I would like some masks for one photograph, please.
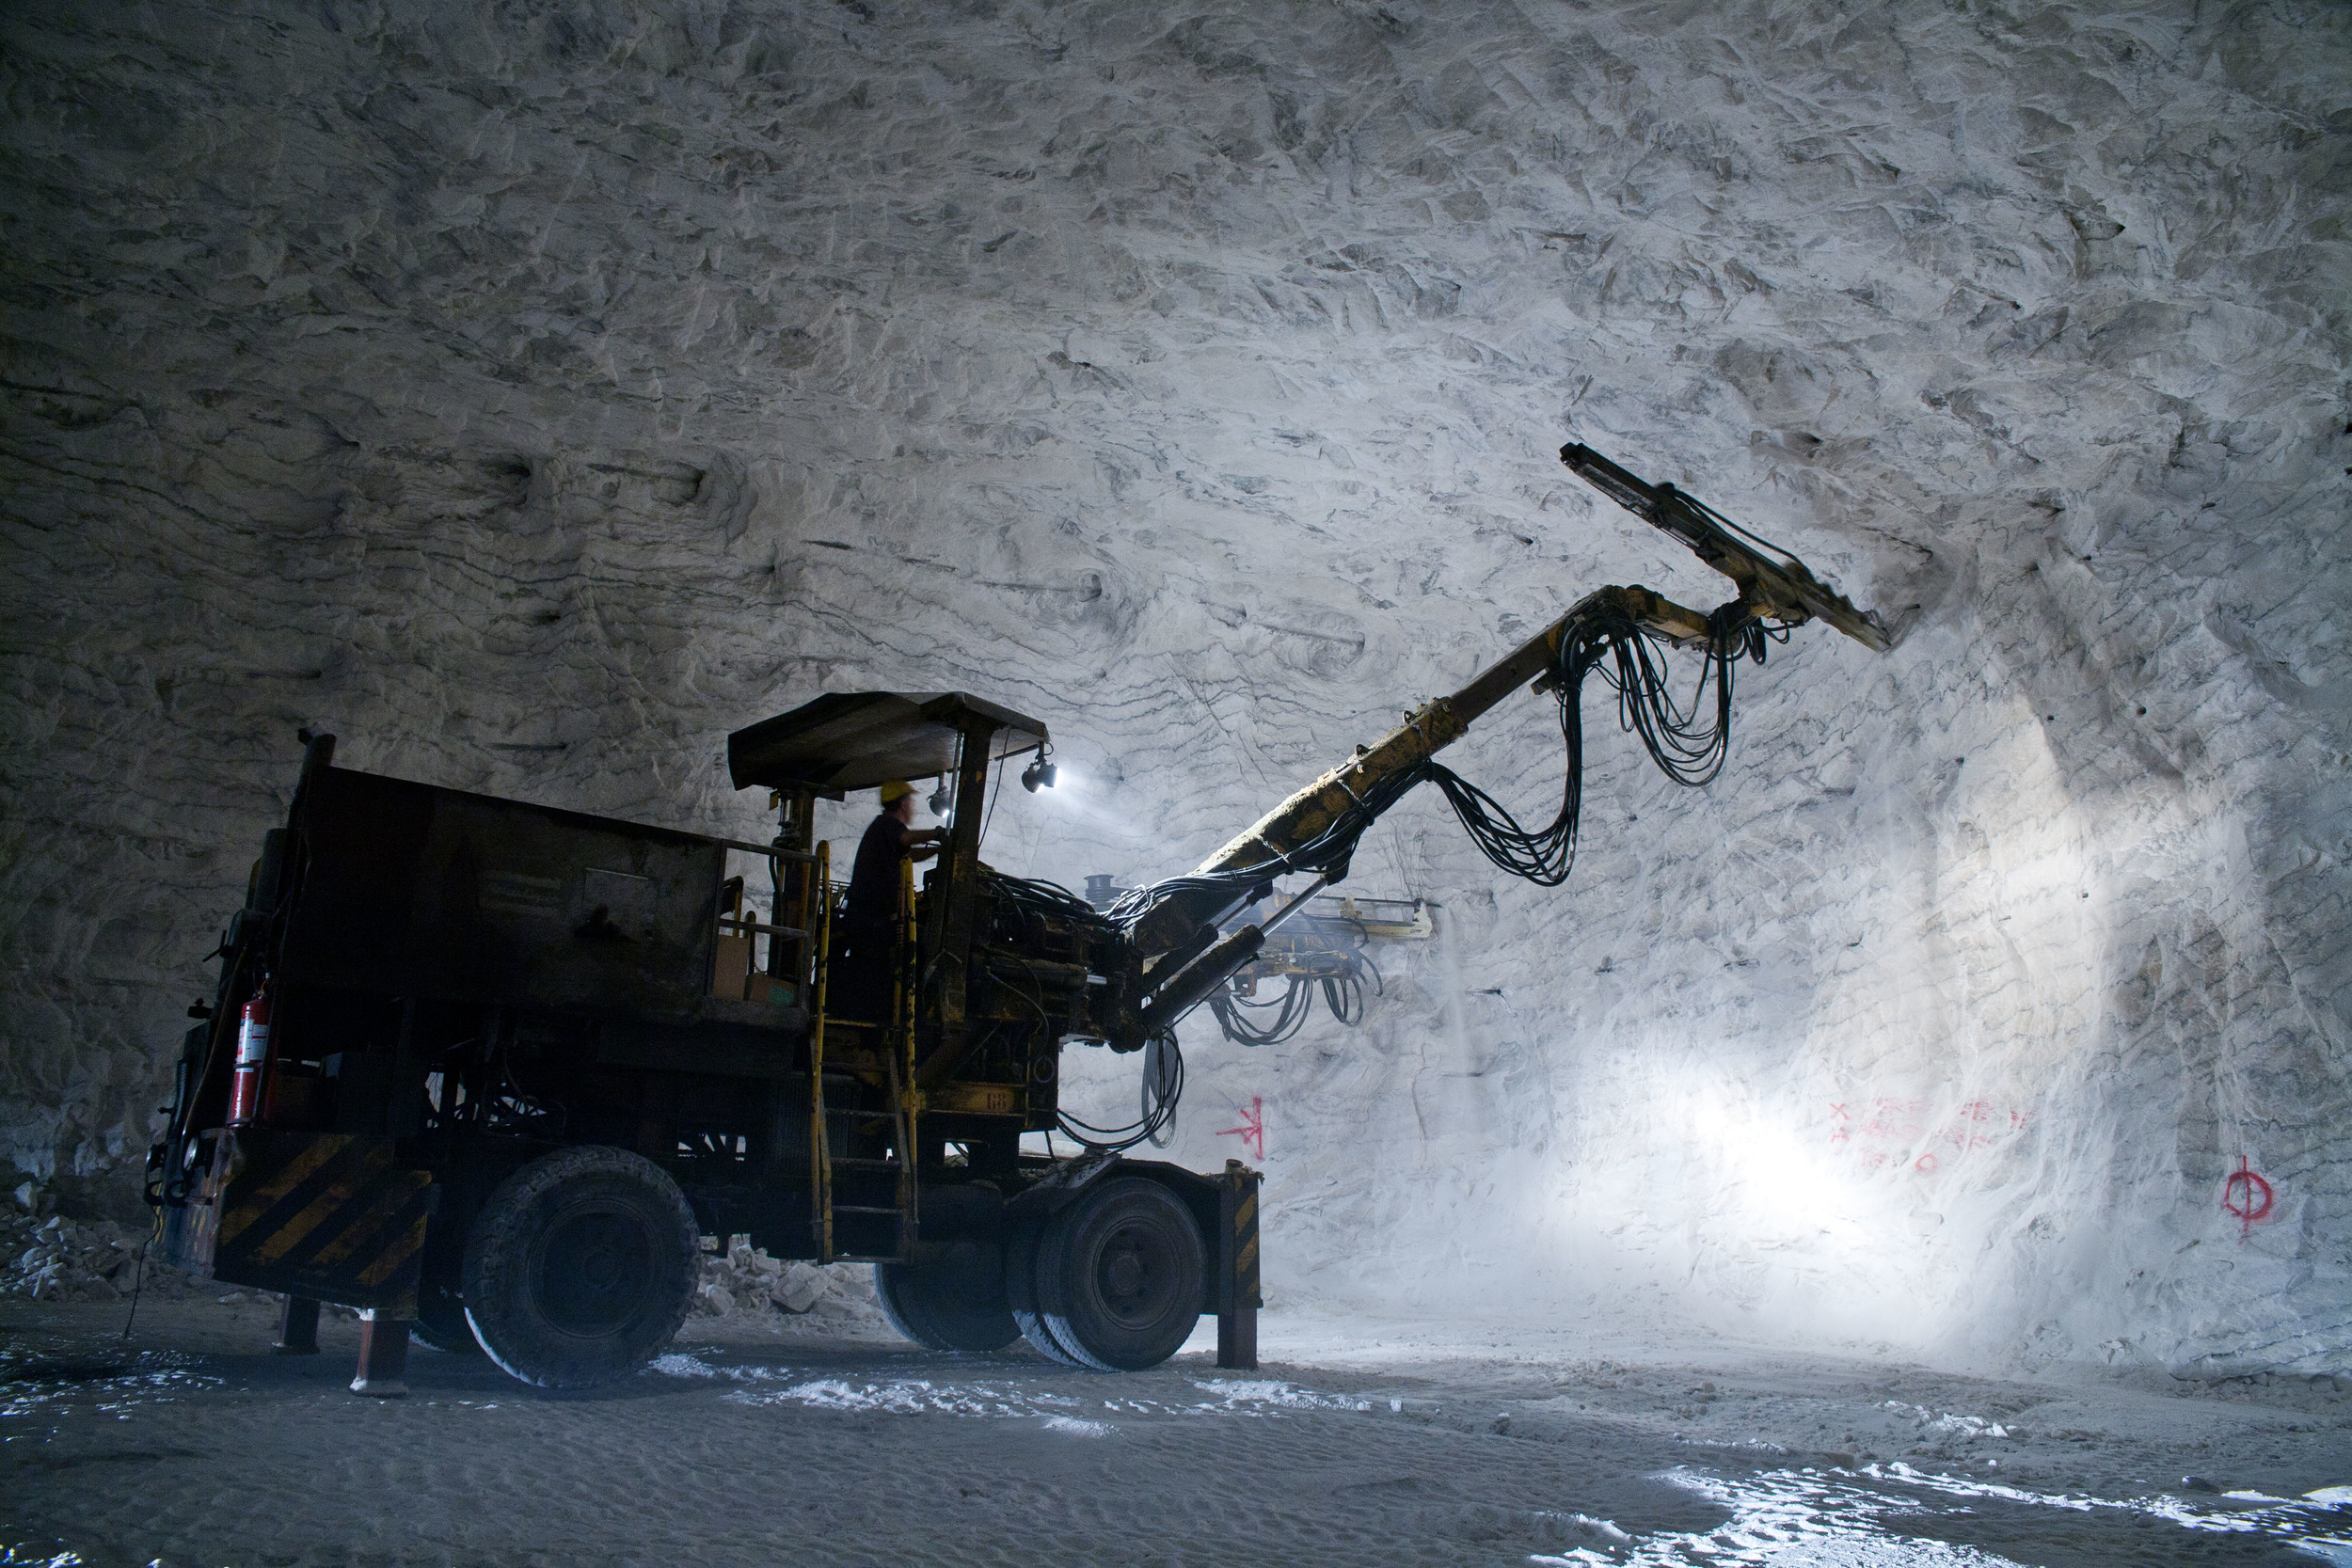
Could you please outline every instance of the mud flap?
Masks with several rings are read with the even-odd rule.
[[[267,1132],[222,1134],[215,1142],[213,1163],[192,1212],[183,1250],[186,1263],[228,1283],[376,1310],[383,1318],[414,1319],[426,1230],[440,1194],[428,1172],[399,1168],[390,1137]]]

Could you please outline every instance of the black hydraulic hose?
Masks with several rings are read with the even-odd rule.
[[[1719,775],[1728,754],[1737,665],[1742,655],[1762,663],[1770,641],[1786,640],[1788,628],[1764,626],[1739,601],[1720,608],[1708,620],[1699,681],[1686,703],[1677,698],[1664,659],[1668,636],[1643,625],[1613,601],[1601,601],[1568,626],[1543,682],[1557,701],[1565,760],[1561,802],[1551,821],[1531,829],[1487,792],[1432,758],[1379,779],[1311,840],[1270,861],[1232,870],[1181,877],[1127,892],[1104,912],[1120,927],[1129,930],[1169,898],[1198,893],[1225,895],[1228,911],[1264,895],[1274,879],[1290,872],[1313,872],[1328,881],[1342,877],[1365,830],[1421,782],[1435,783],[1481,852],[1501,870],[1541,885],[1560,886],[1572,872],[1581,820],[1584,770],[1583,685],[1596,671],[1616,695],[1620,729],[1634,734],[1658,768],[1679,785],[1701,788]],[[1142,1018],[1149,1030],[1164,1030],[1206,999],[1228,1037],[1248,1045],[1275,1043],[1295,1033],[1307,1016],[1303,977],[1297,977],[1279,1003],[1250,1004],[1220,993],[1226,980],[1256,956],[1264,936],[1252,925],[1195,958],[1215,926],[1209,922],[1178,956],[1172,976],[1147,1004]],[[1360,1020],[1364,998],[1359,974],[1323,978],[1326,1004],[1343,1023]],[[1271,1024],[1255,1024],[1245,1012],[1269,1006],[1279,1009]]]

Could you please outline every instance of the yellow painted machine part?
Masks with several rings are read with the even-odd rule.
[[[813,1000],[810,1044],[812,1202],[819,1263],[830,1263],[834,1259],[830,1157],[823,1088],[825,1015],[831,952],[830,930],[832,912],[829,872],[829,842],[816,844]]]
[[[901,1168],[898,1180],[899,1222],[898,1234],[900,1255],[907,1255],[917,1226],[916,1121],[922,1108],[922,1096],[914,1082],[916,1034],[915,974],[918,947],[912,858],[900,861],[898,912],[900,927],[899,961],[893,975],[893,1038],[888,1048],[892,1064],[891,1084]]]

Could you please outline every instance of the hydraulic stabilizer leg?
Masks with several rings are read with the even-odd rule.
[[[1259,1216],[1260,1174],[1238,1160],[1229,1160],[1220,1180],[1217,1293],[1216,1303],[1219,1368],[1251,1370],[1258,1368],[1257,1318],[1262,1303],[1260,1281]]]

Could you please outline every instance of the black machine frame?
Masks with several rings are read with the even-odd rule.
[[[745,1234],[778,1257],[873,1260],[882,1302],[911,1338],[938,1349],[995,1350],[1020,1335],[1049,1357],[1112,1369],[1152,1366],[1179,1348],[1204,1309],[1218,1314],[1220,1364],[1255,1365],[1259,1174],[1232,1161],[1216,1176],[1123,1154],[1162,1131],[1183,1083],[1174,1026],[1204,1003],[1243,1045],[1284,1038],[1296,1009],[1260,1029],[1232,1013],[1262,973],[1322,974],[1331,1009],[1348,1022],[1361,1000],[1272,936],[1346,873],[1369,826],[1422,783],[1438,788],[1483,853],[1503,873],[1556,887],[1574,864],[1583,777],[1582,688],[1596,673],[1614,693],[1618,720],[1671,779],[1695,788],[1717,777],[1729,750],[1735,671],[1814,619],[1883,654],[1898,635],[1784,551],[1690,497],[1570,443],[1562,463],[1734,581],[1738,596],[1703,613],[1638,585],[1595,589],[1542,631],[1289,796],[1188,874],[1118,892],[1101,909],[1059,888],[993,874],[978,860],[991,768],[1034,751],[1025,781],[1050,782],[1050,739],[1041,722],[966,693],[836,692],[730,736],[727,761],[738,788],[768,787],[781,827],[767,845],[647,827],[335,768],[330,736],[312,737],[288,826],[268,835],[245,907],[223,938],[219,991],[185,1041],[168,1132],[150,1154],[150,1185],[174,1261],[288,1295],[287,1348],[307,1345],[322,1298],[373,1313],[358,1389],[391,1391],[410,1321],[431,1343],[485,1349],[519,1377],[560,1386],[619,1376],[668,1338],[691,1295],[695,1235]],[[938,777],[951,793],[950,826],[920,894],[903,878],[894,939],[857,938],[860,985],[833,998],[834,888],[814,803],[897,779]],[[1565,774],[1557,815],[1528,825],[1436,755],[1530,682],[1558,705]],[[1076,1124],[1058,1107],[1059,1054],[1073,1040],[1146,1053],[1142,1119],[1116,1130]],[[763,859],[770,886],[765,920],[725,868],[731,850]],[[1085,1152],[1065,1160],[1023,1150],[1024,1132],[1072,1132]],[[1676,649],[1701,660],[1688,702],[1672,691],[1663,661]]]
[[[777,1259],[872,1261],[898,1271],[899,1295],[973,1292],[1033,1317],[1051,1308],[1059,1282],[1035,1279],[1034,1239],[1106,1176],[1153,1182],[1180,1202],[1202,1240],[1197,1277],[1165,1288],[1163,1302],[1217,1314],[1227,1365],[1254,1365],[1256,1174],[1234,1163],[1214,1177],[1103,1148],[1073,1161],[1022,1150],[1022,1134],[1056,1128],[1064,1043],[1104,1043],[1136,976],[1110,927],[1081,903],[1066,910],[1012,896],[977,859],[992,764],[1051,745],[1043,724],[964,693],[834,693],[729,737],[736,783],[770,788],[780,829],[765,845],[644,825],[336,768],[333,736],[310,736],[288,825],[268,834],[243,909],[223,936],[218,991],[184,1041],[170,1124],[151,1156],[150,1197],[163,1212],[167,1257],[220,1280],[288,1294],[287,1347],[303,1349],[320,1300],[352,1305],[380,1323],[356,1388],[394,1390],[408,1323],[428,1342],[466,1348],[469,1241],[504,1186],[562,1149],[628,1150],[674,1182],[706,1237],[742,1234]],[[815,801],[906,775],[944,777],[954,795],[939,861],[918,895],[907,875],[881,1006],[827,1006],[839,887],[814,832]],[[230,1125],[237,1018],[266,981],[272,1046],[254,1117]],[[728,865],[731,851],[768,867],[764,912]],[[1231,1217],[1245,1188],[1250,1225],[1237,1233]]]

